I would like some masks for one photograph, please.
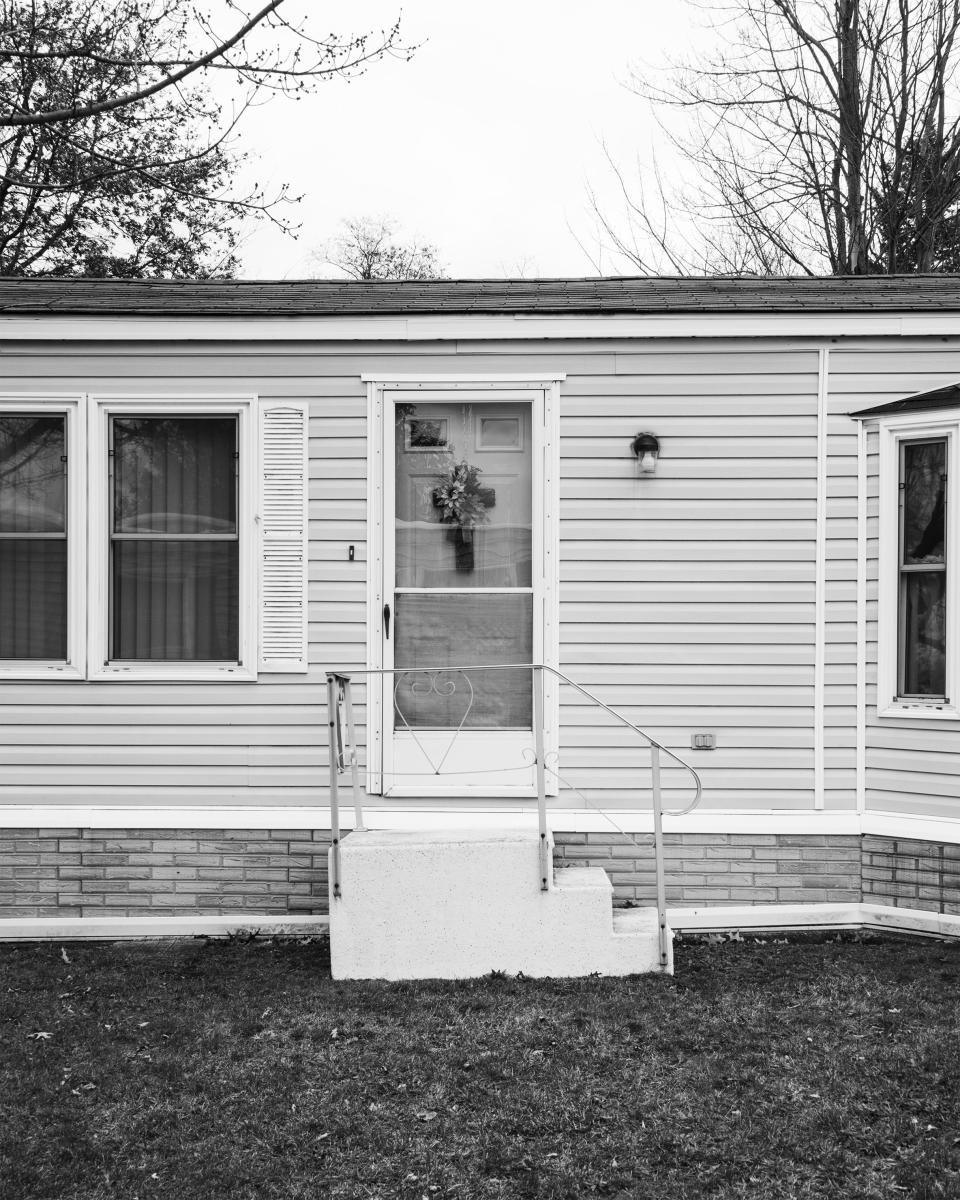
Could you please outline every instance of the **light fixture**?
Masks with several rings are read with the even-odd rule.
[[[653,434],[641,432],[631,442],[631,449],[637,460],[639,472],[646,475],[655,474],[660,448],[659,440]]]

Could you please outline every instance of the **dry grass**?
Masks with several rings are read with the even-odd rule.
[[[0,945],[0,1195],[5,1200],[300,1198],[587,1197],[960,1197],[960,945],[847,937],[830,941],[684,942],[677,946],[675,979],[539,981],[493,977],[469,983],[350,984],[331,982],[323,944],[266,943]]]

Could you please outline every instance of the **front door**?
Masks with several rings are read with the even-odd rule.
[[[540,513],[535,404],[542,393],[394,393],[384,405],[384,562],[383,665],[402,672],[384,677],[383,792],[398,795],[530,795],[534,787],[531,673],[529,669],[466,671],[458,668],[539,662],[543,659]]]

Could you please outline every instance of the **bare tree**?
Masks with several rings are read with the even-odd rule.
[[[319,41],[280,19],[278,0],[249,15],[230,0],[213,11],[236,26],[226,37],[214,31],[214,18],[184,0],[0,0],[0,273],[200,277],[233,273],[239,221],[246,214],[264,215],[289,230],[283,207],[293,199],[283,185],[270,195],[257,185],[241,190],[233,184],[242,161],[233,137],[248,107],[278,92],[297,92],[338,74],[350,76],[386,53],[400,52],[396,25],[378,38]]]
[[[311,256],[318,265],[333,267],[355,280],[421,280],[447,278],[435,247],[415,239],[399,240],[397,225],[386,217],[363,217],[341,221],[342,232]]]
[[[267,88],[294,94],[334,75],[354,75],[386,54],[410,56],[399,42],[399,22],[378,35],[362,34],[345,38],[311,33],[309,23],[287,21],[282,10],[286,0],[273,0],[257,6],[237,0],[222,0],[207,8],[181,0],[73,0],[70,25],[66,29],[57,17],[58,5],[39,0],[0,0],[0,67],[8,72],[52,63],[73,81],[65,94],[23,93],[0,102],[0,127],[30,127],[82,120],[129,107],[170,89],[178,90],[197,73],[221,72],[257,93]],[[33,36],[22,40],[23,23],[33,26]]]
[[[634,70],[633,89],[655,106],[684,174],[696,181],[684,187],[668,183],[655,163],[638,189],[612,161],[625,209],[624,220],[613,220],[594,197],[593,208],[610,247],[643,270],[689,272],[856,274],[955,269],[960,263],[960,112],[956,92],[960,0],[694,0],[717,21],[723,46],[705,61],[675,65],[664,85]]]

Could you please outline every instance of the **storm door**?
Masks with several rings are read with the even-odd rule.
[[[383,664],[402,672],[385,678],[382,707],[384,718],[383,790],[386,794],[457,795],[529,795],[533,787],[531,671],[524,669],[467,671],[462,668],[542,661],[540,574],[536,564],[541,548],[533,393],[513,393],[507,399],[441,394],[394,393],[394,403],[385,405],[384,557]]]

